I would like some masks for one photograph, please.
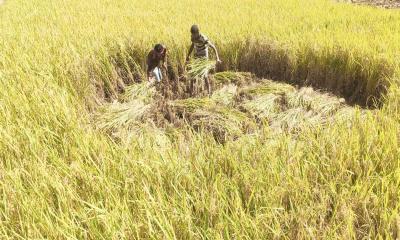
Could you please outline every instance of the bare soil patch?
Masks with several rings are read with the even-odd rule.
[[[395,9],[400,8],[400,0],[351,0],[352,3],[357,4],[367,5],[384,8],[389,9]]]

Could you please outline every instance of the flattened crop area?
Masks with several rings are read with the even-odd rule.
[[[316,91],[309,87],[298,88],[291,85],[258,78],[249,73],[239,72],[221,72],[215,74],[211,78],[214,91],[210,97],[206,96],[204,89],[199,91],[194,95],[185,94],[185,89],[190,85],[189,80],[181,82],[178,87],[173,87],[167,82],[155,84],[145,83],[136,83],[127,87],[115,102],[104,104],[96,114],[95,121],[96,126],[116,139],[125,141],[131,137],[142,134],[144,129],[149,128],[158,131],[163,131],[167,129],[186,130],[211,134],[217,142],[222,143],[231,140],[235,140],[244,135],[257,133],[268,129],[270,135],[285,133],[295,135],[306,129],[319,128],[337,121],[345,120],[354,115],[356,108],[348,106],[343,98],[339,98],[330,94]],[[199,88],[205,87],[200,83]],[[170,91],[174,88],[181,90]]]

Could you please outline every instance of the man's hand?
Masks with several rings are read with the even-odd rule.
[[[221,64],[223,62],[219,59],[217,59],[216,62],[217,64]]]
[[[149,86],[153,86],[156,82],[155,78],[153,77],[148,77],[148,80],[147,85]]]
[[[165,70],[166,72],[167,70],[167,64],[165,63],[164,62],[163,67]]]

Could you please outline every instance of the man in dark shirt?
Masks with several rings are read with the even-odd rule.
[[[156,44],[154,48],[149,53],[147,57],[147,77],[149,81],[151,80],[151,76],[155,77],[156,81],[159,82],[162,80],[161,62],[163,63],[162,66],[165,69],[167,69],[167,51],[166,47],[161,44]]]

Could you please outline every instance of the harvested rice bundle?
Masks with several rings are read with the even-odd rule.
[[[195,129],[202,130],[206,130],[214,133],[223,134],[224,139],[226,135],[235,135],[237,136],[242,134],[241,124],[240,121],[236,121],[232,118],[226,118],[226,116],[210,111],[202,110],[198,110],[190,116],[191,120],[191,124]]]
[[[136,99],[141,100],[147,103],[151,102],[156,93],[156,89],[153,84],[150,84],[147,82],[143,83],[137,84],[130,85],[130,86],[126,88],[124,93],[121,97],[121,101],[128,102]]]
[[[217,61],[212,61],[205,59],[200,59],[202,58],[198,59],[195,59],[191,61],[188,65],[188,73],[190,78],[195,79],[202,79],[208,76],[208,74],[210,70],[215,68],[216,62]]]
[[[330,115],[335,112],[343,106],[344,100],[330,95],[326,93],[321,93],[312,89],[311,87],[303,87],[299,91],[293,92],[286,94],[286,101],[289,108],[297,107],[301,107],[307,110],[311,110],[319,114]]]
[[[261,120],[265,119],[270,120],[277,114],[281,111],[282,111],[282,104],[281,106],[282,97],[281,95],[271,94],[268,94],[264,95],[258,96],[253,99],[249,100],[246,100],[239,105],[239,107],[247,112],[249,112],[252,116],[253,117],[259,120]]]
[[[282,94],[295,91],[295,89],[293,86],[286,84],[278,83],[268,80],[263,80],[261,84],[251,85],[243,88],[239,93],[242,96],[246,96],[251,98],[257,95],[274,94]]]
[[[217,86],[229,84],[234,84],[239,86],[243,86],[244,85],[252,82],[256,78],[251,73],[245,72],[233,72],[227,71],[225,72],[221,72],[214,74],[212,79],[215,86],[216,85]]]
[[[217,141],[222,143],[229,139],[235,139],[244,134],[253,131],[255,127],[255,123],[250,119],[243,113],[235,109],[226,108],[222,107],[214,107],[216,108],[204,109],[200,109],[191,114],[189,118],[189,122],[194,129],[206,131],[212,133],[214,137]]]
[[[207,98],[194,99],[190,99],[178,100],[170,102],[169,104],[180,117],[185,119],[186,122],[197,131],[204,131],[211,132],[216,140],[219,142],[224,142],[228,139],[234,139],[247,132],[253,131],[256,124],[243,113],[235,109],[215,104],[218,102],[213,99]]]
[[[176,110],[182,112],[193,112],[197,110],[198,109],[204,108],[208,108],[216,104],[215,103],[215,102],[209,98],[189,98],[187,99],[181,99],[169,102],[168,104]]]
[[[96,127],[101,130],[107,131],[111,131],[116,130],[123,128],[128,128],[136,123],[145,119],[151,108],[151,104],[147,104],[141,100],[133,100],[127,103],[113,103],[104,108],[98,115],[96,122]]]
[[[364,120],[368,117],[366,116],[374,111],[372,110],[368,110],[357,108],[347,106],[338,110],[335,114],[332,119],[332,121],[347,123],[351,126],[357,118]]]
[[[275,131],[280,132],[284,132],[294,134],[302,131],[307,128],[311,128],[320,126],[326,122],[326,118],[320,115],[315,114],[311,111],[308,111],[300,107],[298,108],[293,108],[275,115],[274,119],[272,121],[271,128]]]
[[[237,86],[232,84],[229,84],[218,90],[214,92],[212,96],[211,95],[211,100],[215,101],[216,104],[221,104],[225,106],[232,105],[233,102],[237,92]]]

